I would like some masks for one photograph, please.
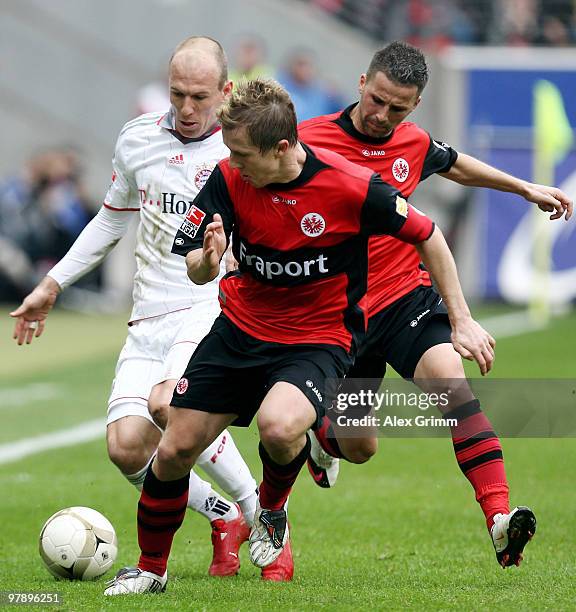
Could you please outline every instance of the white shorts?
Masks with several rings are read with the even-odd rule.
[[[108,404],[107,425],[125,416],[141,416],[153,422],[148,410],[148,399],[153,386],[167,380],[180,378],[198,344],[210,330],[215,319],[220,313],[219,303],[215,301],[190,308],[134,322],[129,328],[127,339],[118,360]]]

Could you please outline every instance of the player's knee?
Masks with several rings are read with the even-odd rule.
[[[180,442],[166,442],[163,440],[158,447],[157,460],[162,464],[169,466],[174,469],[185,471],[191,469],[201,449],[197,448],[193,445]]]
[[[475,399],[475,397],[466,379],[464,378],[452,378],[440,380],[441,386],[435,389],[435,394],[438,398],[436,405],[437,409],[443,414]]]
[[[378,449],[378,438],[366,438],[359,440],[353,440],[353,443],[341,449],[347,460],[352,463],[361,464],[370,460],[376,453]],[[340,441],[341,448],[343,446]]]
[[[123,474],[133,474],[139,471],[149,460],[152,453],[145,445],[139,436],[123,435],[108,431],[107,440],[107,446],[109,458],[118,468]]]
[[[147,419],[141,416],[129,415],[109,423],[107,430],[107,446],[110,459],[124,474],[128,475],[136,473],[146,465],[155,451],[160,439],[160,431]]]
[[[148,407],[150,414],[154,421],[156,425],[162,429],[165,429],[167,424],[169,407],[170,407],[169,402],[161,400],[162,399],[151,396],[148,402]]]
[[[293,418],[292,415],[286,414],[281,417],[272,419],[267,418],[258,420],[258,426],[262,443],[268,448],[280,448],[292,445],[298,438],[302,436],[302,428],[299,419]]]

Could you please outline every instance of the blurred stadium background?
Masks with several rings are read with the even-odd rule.
[[[166,107],[166,64],[175,43],[195,32],[217,37],[228,51],[232,75],[237,78],[243,71],[276,75],[294,93],[300,118],[338,109],[355,99],[358,78],[376,48],[397,37],[424,47],[432,72],[422,103],[412,117],[436,138],[527,179],[533,177],[533,89],[538,78],[552,81],[562,93],[568,119],[576,125],[575,1],[571,0],[246,0],[240,3],[223,0],[130,0],[91,2],[87,0],[5,0],[0,3],[0,47],[3,59],[0,74],[0,119],[4,128],[0,148],[0,300],[17,301],[67,248],[101,202],[110,178],[110,161],[119,127],[139,112]],[[435,177],[424,182],[412,199],[439,221],[455,250],[466,294],[472,299],[526,302],[534,290],[527,209],[519,198],[495,192],[466,189]],[[105,264],[102,273],[86,280],[84,287],[100,286],[106,299],[70,290],[62,302],[97,309],[125,308],[130,296],[131,261],[129,240]],[[576,237],[570,225],[555,224],[552,239],[553,272],[547,293],[555,304],[568,305],[576,296]],[[564,152],[549,180],[576,194],[574,147]],[[520,239],[516,250],[506,248]]]
[[[175,43],[192,34],[207,34],[220,40],[227,51],[234,78],[255,63],[257,73],[274,75],[293,87],[300,117],[338,109],[355,100],[358,79],[375,50],[393,39],[404,39],[425,49],[432,73],[421,104],[412,117],[438,139],[528,180],[534,179],[534,89],[538,80],[547,79],[560,90],[569,124],[576,127],[576,2],[572,0],[201,0],[0,0],[0,256],[1,363],[0,368],[0,483],[7,492],[0,514],[7,527],[1,537],[3,588],[50,589],[35,553],[35,535],[44,519],[59,508],[80,503],[104,510],[120,532],[122,563],[132,562],[135,552],[133,510],[136,496],[107,461],[103,440],[42,455],[29,455],[30,437],[87,424],[102,431],[103,413],[116,358],[123,341],[131,291],[132,241],[125,238],[99,272],[60,298],[61,309],[50,317],[45,336],[31,347],[16,347],[10,339],[12,324],[6,314],[65,251],[100,204],[110,180],[110,162],[119,128],[137,113],[165,106],[166,65]],[[568,609],[573,592],[573,518],[574,440],[504,441],[515,502],[529,497],[547,527],[524,574],[498,574],[479,512],[445,440],[388,441],[377,459],[362,468],[345,470],[337,491],[321,494],[304,476],[292,503],[299,582],[281,592],[268,590],[266,603],[301,610],[303,600],[322,609],[376,608],[374,601],[388,602],[389,607],[532,608],[538,600],[552,609]],[[412,200],[439,221],[454,250],[466,293],[499,341],[495,376],[523,378],[575,377],[576,316],[571,311],[576,294],[576,222],[556,222],[547,238],[551,263],[542,277],[535,274],[534,233],[528,208],[518,196],[464,188],[433,176],[421,186]],[[207,530],[196,518],[192,537],[177,544],[175,572],[194,579],[194,593],[177,581],[163,607],[178,607],[181,594],[198,610],[215,601],[244,609],[256,609],[257,588],[245,581],[219,588],[205,578]],[[564,138],[552,159],[550,181],[576,197],[576,151]],[[101,607],[99,584],[66,592],[73,609]],[[339,511],[330,524],[336,536],[321,541],[313,512],[329,513],[337,501]],[[252,430],[237,435],[256,474],[260,473]],[[523,315],[544,289],[551,320]],[[463,539],[446,538],[439,525],[456,524]],[[342,533],[367,543],[367,552],[339,540]],[[445,563],[445,559],[469,559],[465,569]],[[369,525],[381,525],[380,540],[373,541]],[[373,576],[362,570],[367,557],[374,566]],[[359,508],[364,516],[361,526],[352,518]],[[334,557],[334,567],[326,568],[325,559]],[[77,483],[86,488],[78,500]],[[425,455],[426,474],[418,461]],[[314,552],[306,544],[316,537]],[[334,576],[346,576],[336,586]]]

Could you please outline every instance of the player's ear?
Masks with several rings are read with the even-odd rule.
[[[422,99],[420,95],[419,95],[415,103],[413,108],[416,108],[419,104],[421,100]]]
[[[281,139],[276,146],[276,154],[279,156],[283,156],[289,148],[289,141],[286,139]]]
[[[224,97],[228,97],[231,93],[233,89],[233,83],[232,81],[228,81],[224,86],[222,90]]]
[[[362,93],[364,88],[367,80],[366,75],[364,72],[363,74],[361,74],[359,81],[358,90],[361,95]]]

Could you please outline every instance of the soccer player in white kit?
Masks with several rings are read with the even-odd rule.
[[[73,283],[100,263],[126,232],[133,217],[139,218],[135,255],[137,266],[133,288],[133,306],[127,339],[118,361],[108,408],[107,439],[109,456],[129,481],[140,489],[159,442],[174,389],[197,345],[210,329],[220,310],[217,297],[219,278],[200,287],[188,279],[184,259],[171,253],[174,237],[185,216],[193,219],[192,201],[204,184],[218,161],[228,156],[216,118],[216,110],[231,91],[232,84],[227,77],[226,57],[219,43],[206,37],[192,37],[178,44],[170,61],[170,99],[172,104],[170,112],[145,114],[127,123],[119,135],[114,156],[112,181],[101,209],[80,235],[70,250],[11,315],[17,318],[13,337],[21,344],[41,335],[46,318],[60,291]],[[239,504],[230,503],[212,489],[210,484],[191,472],[188,505],[211,521],[214,557],[208,573],[221,576],[237,574],[239,566],[238,548],[247,537],[255,509],[256,485],[229,432],[225,431],[199,458],[198,465]],[[289,579],[283,568],[271,568],[262,578],[273,580]]]

